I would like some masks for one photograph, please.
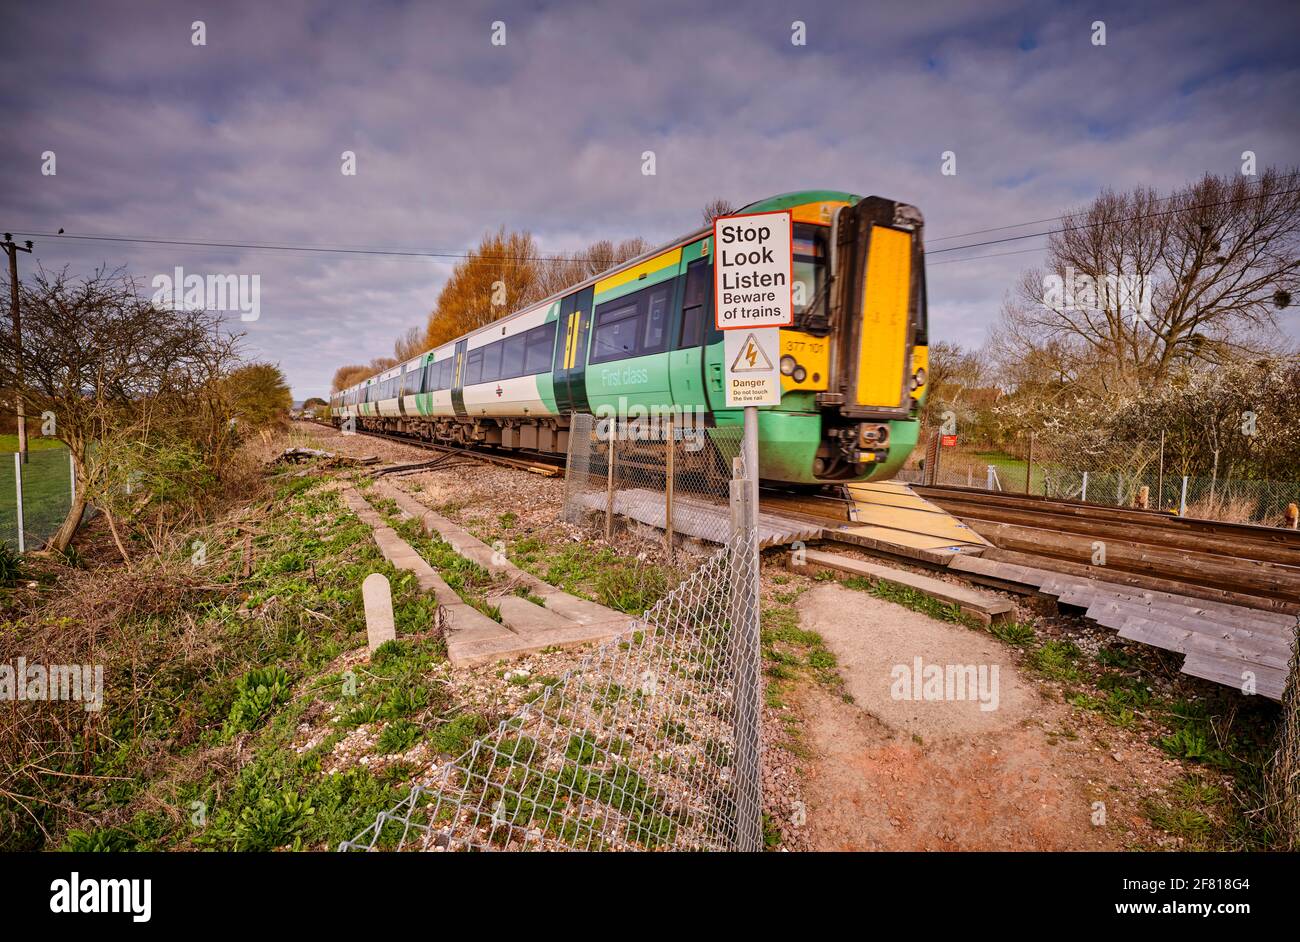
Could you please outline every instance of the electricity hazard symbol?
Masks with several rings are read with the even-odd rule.
[[[745,339],[737,356],[731,366],[731,372],[735,373],[744,372],[759,372],[770,371],[774,369],[772,361],[763,350],[752,331],[745,335]]]
[[[760,328],[746,331],[734,330],[724,332],[724,356],[727,367],[724,379],[727,407],[779,405],[781,392],[779,367],[780,328]]]

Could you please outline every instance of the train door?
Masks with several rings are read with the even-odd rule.
[[[712,268],[709,256],[703,256],[688,262],[683,254],[684,286],[681,293],[680,316],[669,357],[671,398],[674,405],[686,411],[708,411],[708,403],[705,389],[704,342],[712,313]]]
[[[581,291],[563,298],[557,321],[557,337],[553,375],[557,411],[561,414],[590,411],[586,390],[586,360],[587,340],[590,328],[594,287],[590,286]]]
[[[456,343],[453,354],[454,364],[452,378],[451,397],[453,410],[456,416],[463,417],[467,415],[464,402],[462,381],[467,345],[467,339],[461,339]]]

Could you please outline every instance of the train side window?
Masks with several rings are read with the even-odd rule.
[[[502,342],[498,341],[487,345],[483,349],[483,356],[482,371],[479,382],[492,382],[501,378]]]
[[[442,361],[440,372],[440,388],[445,389],[451,389],[453,384],[456,358],[454,354]]]
[[[479,382],[482,373],[483,353],[483,348],[479,348],[469,353],[466,359],[463,382],[462,386],[468,386],[473,385]]]
[[[524,375],[531,375],[550,371],[552,363],[552,351],[554,346],[557,322],[553,321],[528,331],[524,367]]]
[[[641,323],[638,302],[634,299],[625,299],[598,307],[590,363],[599,363],[636,356]]]
[[[662,286],[651,291],[648,296],[646,322],[643,343],[638,351],[638,355],[662,352],[667,334],[670,286]]]
[[[707,306],[708,296],[712,283],[712,265],[710,259],[702,258],[690,263],[687,270],[686,283],[683,295],[683,314],[681,332],[677,346],[681,348],[699,346],[703,338],[704,319]]]
[[[524,373],[524,363],[527,338],[526,332],[521,332],[501,342],[502,352],[501,378],[506,379],[518,377]]]
[[[700,345],[703,310],[702,306],[696,306],[684,310],[679,340],[677,345],[678,349],[696,347]]]

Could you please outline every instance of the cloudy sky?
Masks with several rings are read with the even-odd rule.
[[[1107,187],[1149,184],[1165,191],[1206,173],[1239,173],[1243,150],[1255,151],[1260,166],[1300,164],[1300,6],[1292,2],[1051,3],[823,2],[681,3],[271,2],[43,3],[8,4],[0,48],[7,81],[0,89],[0,226],[37,242],[22,264],[86,271],[98,264],[123,265],[147,282],[159,272],[258,274],[261,318],[245,325],[249,354],[282,365],[298,398],[325,393],[335,367],[390,352],[396,334],[424,320],[455,259],[79,240],[75,236],[344,248],[455,255],[500,225],[532,231],[546,252],[562,253],[601,238],[667,239],[699,225],[701,206],[715,196],[740,204],[789,190],[826,187],[905,200],[920,207],[928,220],[932,336],[978,347],[1017,273],[1042,259],[1043,237],[956,248],[1050,229],[1051,221],[972,236],[973,231],[1050,219]],[[343,150],[356,153],[356,176],[341,174]],[[940,173],[944,151],[956,153],[956,176]],[[791,44],[793,22],[806,25],[806,46]],[[505,22],[505,46],[492,45],[493,21]],[[656,175],[641,173],[646,150],[656,153]],[[1105,46],[1092,43],[1095,21],[1105,23]],[[194,21],[204,23],[206,45],[194,45]],[[1300,338],[1294,307],[1284,325]],[[56,174],[41,173],[52,150]]]

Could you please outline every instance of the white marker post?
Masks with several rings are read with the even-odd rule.
[[[762,849],[761,796],[760,776],[759,579],[758,499],[760,470],[757,407],[779,405],[781,396],[779,327],[793,324],[792,273],[792,217],[788,211],[717,217],[714,222],[715,325],[724,332],[725,404],[744,409],[742,452],[747,485],[743,489],[733,482],[733,507],[736,535],[753,539],[742,558],[735,558],[737,584],[743,586],[732,620],[736,628],[733,645],[736,680],[735,734],[736,738],[737,830],[734,849],[751,853]]]

